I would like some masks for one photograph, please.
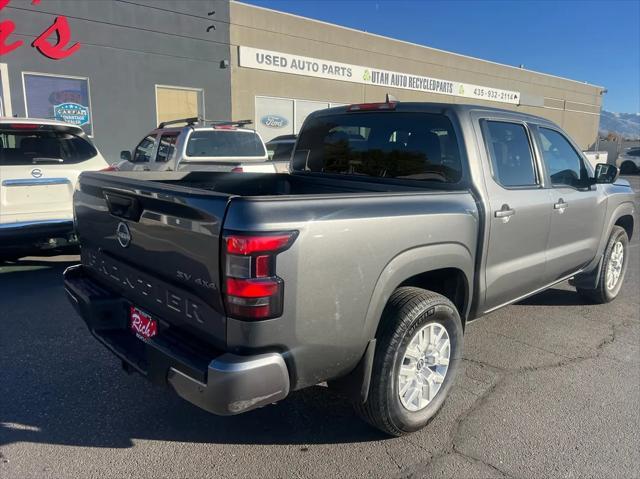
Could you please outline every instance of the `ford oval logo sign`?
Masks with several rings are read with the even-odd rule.
[[[117,240],[121,247],[126,248],[128,247],[131,241],[131,234],[128,226],[125,222],[120,222],[117,227],[116,234]]]
[[[272,128],[282,128],[288,125],[289,121],[285,118],[281,116],[277,115],[264,115],[260,120],[261,123],[267,127]]]

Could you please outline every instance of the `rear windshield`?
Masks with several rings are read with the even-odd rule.
[[[266,155],[265,150],[262,142],[260,138],[255,132],[249,131],[240,131],[226,130],[214,131],[196,131],[192,133],[187,143],[186,156],[191,157],[261,157]]]
[[[293,170],[350,175],[357,175],[453,183],[460,181],[462,174],[461,160],[456,136],[450,121],[446,116],[438,114],[390,112],[353,112],[310,118],[304,124],[293,159]]]
[[[76,163],[87,160],[97,155],[97,151],[89,142],[82,138],[68,133],[56,131],[22,131],[0,130],[0,166],[12,166],[42,164]]]

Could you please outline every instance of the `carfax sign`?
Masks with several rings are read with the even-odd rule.
[[[53,106],[54,118],[57,120],[63,121],[74,125],[81,126],[89,123],[90,119],[88,107],[72,102],[65,103],[59,104]]]
[[[284,53],[240,46],[239,51],[239,63],[241,67],[258,69],[363,84],[388,87],[485,100],[490,101],[514,104],[519,104],[520,98],[519,92],[428,77],[421,75],[383,70],[367,66],[361,66]]]

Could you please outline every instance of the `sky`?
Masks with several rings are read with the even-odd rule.
[[[449,51],[514,66],[524,65],[528,69],[603,86],[608,90],[604,97],[604,109],[615,112],[640,113],[640,0],[583,1],[579,0],[501,0],[490,1],[478,0],[271,0],[241,0],[249,3]]]

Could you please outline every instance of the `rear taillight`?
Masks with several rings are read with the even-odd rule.
[[[232,168],[231,172],[237,172],[241,173],[243,172],[243,168],[241,167],[236,167]]]
[[[98,171],[108,172],[106,171],[119,171],[119,169],[117,165],[112,164],[106,167]]]
[[[297,236],[296,231],[268,234],[244,234],[228,233],[223,236],[224,260],[224,297],[225,305],[228,316],[238,319],[249,320],[271,319],[282,315],[284,288],[284,281],[276,275],[276,258],[277,254],[289,248]]]

